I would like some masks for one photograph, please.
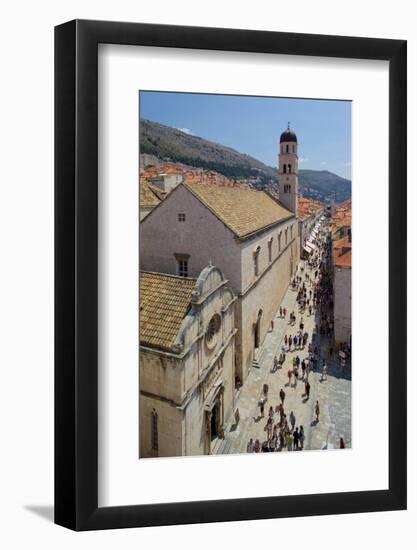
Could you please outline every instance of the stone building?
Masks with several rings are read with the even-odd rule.
[[[233,412],[234,389],[235,324],[234,317],[235,297],[221,271],[216,267],[210,265],[202,270],[197,279],[143,271],[140,278],[140,458],[150,457],[210,454],[223,434],[223,427],[229,415]]]
[[[333,241],[333,279],[334,301],[334,331],[336,344],[345,343],[351,345],[351,278],[352,256],[351,236],[349,235],[337,240]]]
[[[161,173],[150,178],[150,183],[154,186],[158,188],[163,192],[167,194],[173,190],[176,186],[183,182],[183,175],[179,173],[172,172],[170,173]]]
[[[287,209],[277,200],[265,192],[231,187],[220,187],[212,185],[180,184],[140,223],[140,253],[141,269],[186,277],[196,277],[211,260],[224,274],[237,297],[236,310],[236,338],[235,379],[237,386],[246,380],[250,368],[256,361],[256,353],[269,329],[295,270],[299,259],[298,225],[295,213]],[[297,190],[292,188],[289,198]]]

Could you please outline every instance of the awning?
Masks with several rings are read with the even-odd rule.
[[[312,251],[312,248],[310,247],[306,244],[304,247],[304,249],[309,255]]]
[[[311,241],[307,241],[306,244],[307,247],[308,245],[311,249],[315,249],[316,248],[316,244],[315,246]]]

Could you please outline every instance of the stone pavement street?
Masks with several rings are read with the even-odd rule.
[[[287,309],[287,319],[279,317],[279,310],[274,320],[274,328],[266,336],[262,346],[258,351],[259,368],[251,368],[249,375],[236,400],[235,409],[239,409],[240,420],[237,426],[227,425],[224,436],[216,450],[217,453],[229,454],[234,453],[245,453],[249,438],[258,439],[261,443],[267,439],[266,425],[270,405],[274,408],[280,403],[279,393],[282,387],[286,394],[284,405],[287,418],[292,410],[296,418],[296,426],[303,425],[305,433],[304,450],[339,448],[339,437],[343,436],[347,447],[351,447],[351,394],[350,365],[342,372],[335,353],[333,361],[326,357],[328,369],[327,380],[321,380],[321,360],[319,372],[311,371],[308,377],[311,387],[309,400],[305,400],[301,369],[297,387],[288,387],[288,370],[292,368],[292,358],[297,355],[302,359],[308,357],[308,347],[287,352],[283,367],[273,372],[274,355],[279,356],[285,335],[293,335],[297,333],[301,315],[304,320],[305,329],[308,333],[310,343],[315,323],[315,313],[309,316],[307,310],[303,314],[299,313],[296,301],[297,292],[290,287],[285,295],[281,305]],[[269,386],[268,399],[265,405],[265,416],[261,418],[258,404],[262,396],[262,388],[265,383]],[[327,349],[327,340],[323,337],[319,337],[319,348],[323,358]],[[317,398],[320,405],[320,420],[316,426],[314,409]],[[296,325],[289,325],[289,314],[293,310],[296,315]],[[275,412],[274,423],[279,420],[279,414]]]

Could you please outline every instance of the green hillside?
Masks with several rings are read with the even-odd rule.
[[[277,170],[248,155],[240,153],[232,148],[212,142],[197,136],[187,134],[177,129],[144,119],[140,120],[140,153],[154,156],[160,159],[216,171],[230,178],[238,180],[240,179],[251,180],[252,184],[260,188],[277,181]],[[299,175],[300,190],[303,196],[323,201],[333,192],[336,196],[336,202],[342,202],[351,197],[351,182],[328,171],[300,170]]]

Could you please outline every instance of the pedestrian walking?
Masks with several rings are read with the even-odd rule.
[[[290,335],[288,339],[289,348],[287,349],[291,350],[293,339],[292,341],[292,336]]]
[[[299,432],[299,437],[300,449],[303,450],[304,448],[305,435],[303,426],[301,424]]]
[[[286,397],[285,391],[281,387],[280,394],[281,406],[283,406],[285,399],[285,395]]]
[[[327,367],[326,363],[324,363],[322,368],[322,372],[321,381],[327,380]]]
[[[320,422],[319,421],[320,409],[319,402],[317,399],[315,407],[316,420],[316,423]]]
[[[310,388],[311,388],[310,384],[307,379],[307,381],[305,383],[305,395],[307,400],[309,399],[310,395]]]
[[[292,451],[293,441],[293,437],[291,433],[289,431],[286,435],[285,441],[286,443],[287,449],[288,451]]]
[[[340,449],[345,449],[345,442],[343,436],[340,436]]]
[[[298,426],[293,433],[293,439],[294,451],[299,450],[299,435]]]
[[[291,369],[289,369],[288,372],[287,377],[288,375],[288,385],[291,386],[291,382],[292,376],[293,373]]]
[[[261,418],[262,417],[264,417],[264,409],[265,403],[264,399],[261,399],[259,403],[260,411]]]
[[[296,418],[293,412],[292,410],[289,418],[292,429],[293,432],[296,422]]]
[[[270,406],[268,414],[269,415],[269,419],[273,420],[274,415],[274,411],[272,406]]]
[[[269,417],[267,423],[266,428],[268,441],[271,438],[272,434],[273,425],[271,417]]]
[[[283,308],[283,315],[285,319],[286,316],[286,308]]]
[[[278,359],[276,355],[274,356],[273,367],[273,372],[275,372],[278,368]]]
[[[249,453],[253,453],[254,451],[254,443],[252,438],[251,437],[247,445],[247,452]]]
[[[285,346],[287,349],[288,343],[288,338],[286,334],[285,333],[284,340]]]
[[[280,316],[281,318],[282,316],[282,307],[279,308]]]

